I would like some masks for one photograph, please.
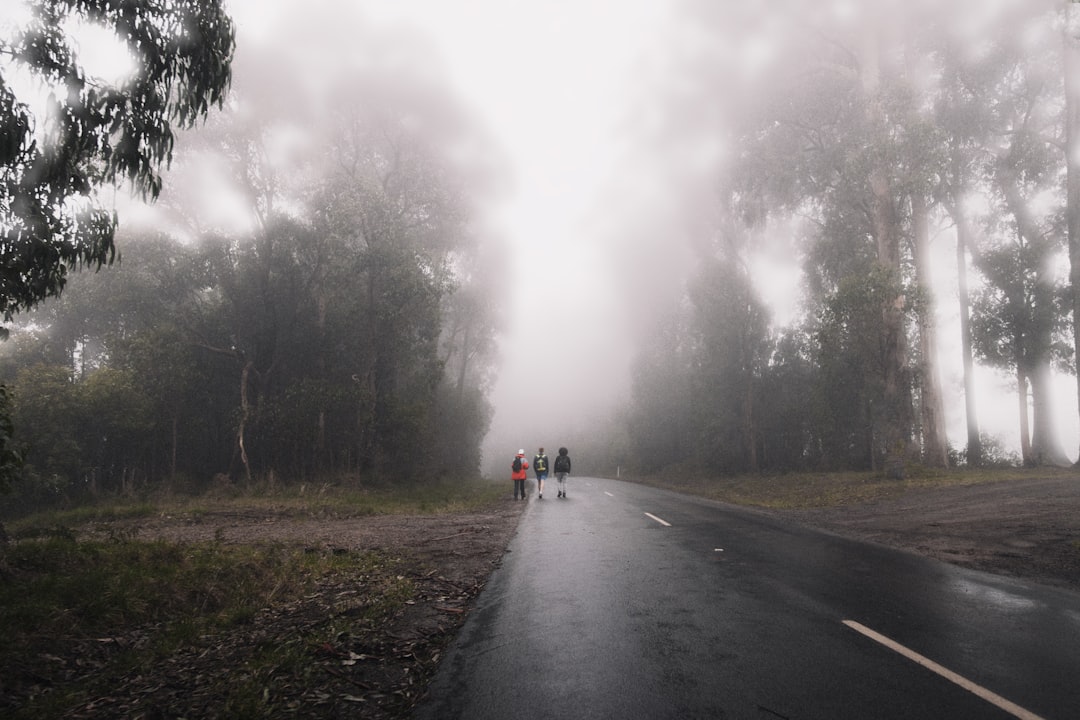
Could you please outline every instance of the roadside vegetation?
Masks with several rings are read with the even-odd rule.
[[[928,469],[913,471],[903,480],[888,479],[880,473],[860,472],[826,473],[790,473],[786,474],[722,477],[709,477],[682,472],[642,477],[623,478],[632,481],[729,503],[782,510],[790,510],[845,506],[899,498],[912,491],[1000,482],[1033,476],[1046,477],[1076,476],[1075,469],[1043,467],[1037,469],[1002,467],[996,468],[940,470]]]
[[[317,491],[129,503],[119,502],[38,514],[9,523],[10,543],[0,545],[0,715],[16,719],[74,717],[94,698],[115,697],[118,681],[139,668],[162,667],[179,655],[200,654],[228,646],[230,633],[251,633],[275,614],[294,613],[313,597],[326,595],[337,611],[305,621],[293,617],[284,636],[261,644],[258,655],[204,680],[207,694],[221,699],[221,716],[260,717],[272,709],[263,696],[270,678],[278,685],[301,684],[312,671],[309,659],[346,636],[359,637],[376,630],[387,619],[414,601],[416,590],[402,558],[383,552],[325,551],[281,544],[172,543],[140,539],[120,521],[167,515],[196,519],[204,513],[243,512],[282,517],[359,517],[377,514],[432,514],[480,509],[502,495],[500,485],[478,481],[422,487],[385,488],[370,492],[341,492],[324,486]],[[89,539],[83,539],[93,527],[114,527]]]

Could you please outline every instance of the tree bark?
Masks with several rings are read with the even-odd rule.
[[[1074,358],[1080,358],[1080,9],[1075,2],[1067,1],[1065,5],[1065,22],[1063,28],[1064,83],[1066,108],[1066,205],[1068,252],[1070,265],[1069,278],[1072,302]],[[1077,407],[1080,412],[1080,383],[1078,383]],[[1080,452],[1076,463],[1080,466]]]
[[[919,329],[921,399],[920,408],[923,443],[922,451],[924,464],[931,467],[943,468],[948,466],[948,443],[945,429],[944,408],[938,370],[938,356],[935,332],[935,305],[930,274],[929,231],[926,200],[920,195],[916,194],[911,198],[914,233],[916,280],[922,300],[918,306],[917,320]]]
[[[966,464],[975,468],[982,464],[982,451],[981,438],[977,412],[977,403],[974,379],[974,367],[970,321],[970,300],[967,281],[967,248],[970,244],[970,232],[965,215],[958,199],[950,213],[955,221],[957,242],[956,251],[958,282],[958,295],[961,338],[967,438]]]
[[[1032,430],[1031,438],[1032,458],[1037,465],[1068,466],[1070,463],[1061,446],[1057,432],[1053,409],[1052,373],[1049,360],[1043,359],[1034,367],[1030,377],[1031,393],[1033,401]]]
[[[903,318],[906,298],[897,291],[886,298],[882,308],[882,334],[884,389],[883,395],[884,411],[885,472],[890,479],[903,479],[909,452],[911,409],[905,406],[911,399],[904,385],[907,381],[906,362],[906,341]],[[892,185],[885,156],[879,151],[874,156],[868,179],[871,196],[872,231],[877,245],[877,261],[894,283],[900,279],[900,230],[892,195]],[[871,28],[866,35],[866,41],[861,58],[860,76],[869,126],[881,130],[883,138],[887,120],[880,88],[878,28]]]
[[[246,424],[250,411],[248,396],[248,387],[249,375],[254,363],[249,360],[244,363],[241,373],[240,385],[241,405],[241,415],[237,433],[238,446],[240,457],[244,469],[246,484],[251,485],[251,471],[245,445],[245,436]]]
[[[174,484],[176,479],[177,460],[178,448],[178,436],[179,414],[177,411],[172,417],[171,440],[170,477],[170,484]]]
[[[1016,371],[1020,432],[1022,465],[1029,467],[1036,465],[1032,452],[1031,436],[1029,420],[1029,409],[1026,374],[1019,363]]]

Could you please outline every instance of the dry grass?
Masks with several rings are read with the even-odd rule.
[[[1020,468],[935,471],[921,469],[911,472],[908,478],[900,481],[886,479],[879,474],[846,472],[838,473],[792,473],[788,474],[727,477],[702,477],[684,473],[639,478],[627,477],[623,479],[735,504],[776,509],[804,509],[853,505],[898,498],[916,490],[1000,482],[1030,476],[1033,471]],[[1075,471],[1069,469],[1039,468],[1037,472],[1042,478],[1062,475],[1075,475]]]

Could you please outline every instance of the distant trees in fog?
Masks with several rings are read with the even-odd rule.
[[[361,63],[313,84],[305,69],[267,49],[250,51],[235,67],[234,93],[205,129],[184,138],[158,230],[126,233],[119,268],[71,276],[63,295],[18,318],[0,361],[0,377],[9,385],[16,438],[25,449],[24,481],[17,490],[23,501],[160,487],[197,490],[216,477],[240,483],[360,482],[378,477],[417,481],[444,472],[479,472],[480,444],[492,415],[486,396],[498,317],[490,296],[499,289],[491,249],[476,213],[477,191],[491,180],[487,170],[464,162],[460,144],[482,141],[442,88],[431,80],[398,69],[392,79]]]
[[[958,266],[932,268],[939,277],[958,274],[966,378],[968,441],[958,456],[972,465],[983,461],[971,360],[1011,373],[1019,393],[1024,462],[1061,464],[1067,461],[1052,420],[1051,367],[1075,372],[1074,292],[1061,268],[1073,257],[1073,283],[1080,277],[1077,231],[1080,193],[1066,195],[1067,155],[1080,125],[1066,122],[1068,98],[1062,48],[1076,53],[1078,30],[1067,22],[1072,3],[963,3],[935,9],[885,2],[835,17],[815,3],[789,3],[790,14],[771,13],[769,61],[760,64],[748,90],[708,54],[692,57],[685,68],[696,89],[682,108],[716,108],[714,127],[693,127],[699,139],[713,133],[729,151],[716,161],[710,220],[698,245],[699,273],[686,284],[683,302],[638,356],[629,424],[635,464],[646,472],[683,462],[718,473],[804,469],[874,469],[899,478],[913,462],[938,467],[948,462],[934,325],[936,305],[957,298],[932,292],[929,244],[957,243]],[[805,282],[802,320],[779,332],[764,322],[748,266],[761,238],[787,232]],[[724,39],[725,14],[699,2],[699,21]]]

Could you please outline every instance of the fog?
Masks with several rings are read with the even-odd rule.
[[[335,97],[336,70],[374,61],[389,87],[401,71],[447,90],[460,104],[445,115],[447,122],[471,125],[475,145],[461,148],[469,166],[484,167],[487,187],[473,189],[479,232],[502,251],[492,253],[503,263],[498,373],[490,393],[496,411],[485,446],[485,470],[493,472],[519,448],[574,446],[606,423],[627,400],[634,349],[679,298],[694,261],[693,245],[709,235],[715,172],[730,151],[723,128],[733,108],[752,102],[755,86],[798,34],[858,23],[868,3],[770,3],[762,10],[731,2],[674,2],[667,0],[581,0],[573,3],[507,2],[503,0],[362,0],[358,2],[278,2],[232,0],[230,7],[238,28],[236,73],[249,90],[256,86],[269,107],[280,94],[279,109],[293,130],[276,135],[274,160],[287,182],[304,183],[301,174],[289,175],[290,162],[310,149],[306,129],[316,126],[327,97]],[[747,263],[778,327],[798,317],[800,276],[790,233],[776,226],[756,237]],[[962,446],[964,436],[951,236],[944,232],[934,239],[949,440]],[[983,427],[1016,447],[1015,399],[1004,378],[981,368]],[[956,37],[978,49],[982,24],[1008,3],[964,2],[922,17],[954,23]],[[188,185],[167,183],[162,203],[166,210],[187,192],[217,202],[220,222],[251,222],[237,217],[212,167],[203,166],[204,177]],[[1061,376],[1061,436],[1070,450],[1077,435],[1074,380]],[[707,15],[723,16],[721,38],[698,22]],[[686,68],[709,64],[716,69],[694,77]],[[248,53],[258,46],[261,65],[254,67]],[[914,13],[934,4],[911,3]]]
[[[814,27],[855,24],[871,3],[812,3],[812,22],[789,11],[801,4],[772,3],[765,10],[736,3],[698,3],[697,12],[727,15],[725,37],[711,36],[683,11],[694,2],[592,0],[565,6],[475,0],[464,3],[396,3],[375,13],[386,22],[417,26],[437,49],[451,81],[498,137],[513,169],[513,192],[499,219],[513,253],[513,285],[506,299],[508,321],[501,343],[501,367],[492,398],[497,410],[484,452],[496,467],[518,447],[571,445],[607,423],[626,398],[632,354],[637,343],[676,298],[693,261],[689,249],[709,218],[713,168],[727,150],[717,129],[731,105],[747,102],[763,69],[771,63],[792,31],[814,33]],[[935,281],[939,287],[938,332],[950,443],[962,447],[965,434],[952,236],[935,238]],[[788,237],[761,237],[751,261],[759,292],[769,304],[777,327],[797,317],[800,275]],[[976,368],[982,428],[1014,450],[1019,447],[1014,380],[987,368]],[[985,24],[1010,3],[907,4],[922,19],[953,23],[957,37],[977,49],[984,41]],[[1060,432],[1068,449],[1077,433],[1075,378],[1058,375]],[[707,61],[724,68],[707,91],[685,74],[686,67]],[[687,97],[697,104],[687,112]]]
[[[485,464],[519,449],[567,445],[604,422],[627,394],[634,341],[640,336],[634,319],[676,292],[683,265],[678,239],[670,234],[670,216],[678,209],[657,193],[656,176],[635,144],[643,78],[656,83],[670,34],[672,4],[661,0],[628,3],[604,0],[556,8],[544,3],[504,3],[496,0],[373,2],[352,3],[349,12],[333,2],[283,4],[234,0],[229,4],[238,29],[236,75],[247,87],[251,86],[249,53],[253,47],[270,48],[279,67],[259,66],[257,86],[292,97],[280,84],[298,79],[307,85],[314,106],[322,108],[322,88],[334,85],[334,70],[380,58],[392,83],[396,72],[421,75],[448,88],[490,143],[478,150],[492,156],[472,161],[500,166],[501,187],[483,195],[478,218],[506,249],[497,375],[490,395],[496,412],[484,448]],[[165,193],[197,192],[221,199],[229,194],[210,177],[173,184]],[[311,109],[282,108],[302,128]],[[227,203],[219,202],[221,220],[234,216]]]
[[[629,197],[627,189],[613,187],[617,172],[644,182],[653,173],[633,161],[631,112],[642,81],[662,57],[672,3],[656,0],[630,3],[606,0],[564,6],[475,0],[464,3],[396,3],[378,12],[384,22],[416,23],[444,55],[449,79],[492,130],[511,165],[513,191],[504,207],[496,209],[499,228],[512,249],[505,329],[500,342],[500,370],[492,395],[496,413],[485,446],[485,469],[501,467],[497,461],[521,448],[573,446],[575,439],[604,423],[627,391],[634,339],[632,299],[646,300],[663,281],[661,268],[677,250],[657,236],[630,243],[625,234],[636,203],[661,201],[654,197]],[[655,271],[652,279],[626,269],[626,259]]]

